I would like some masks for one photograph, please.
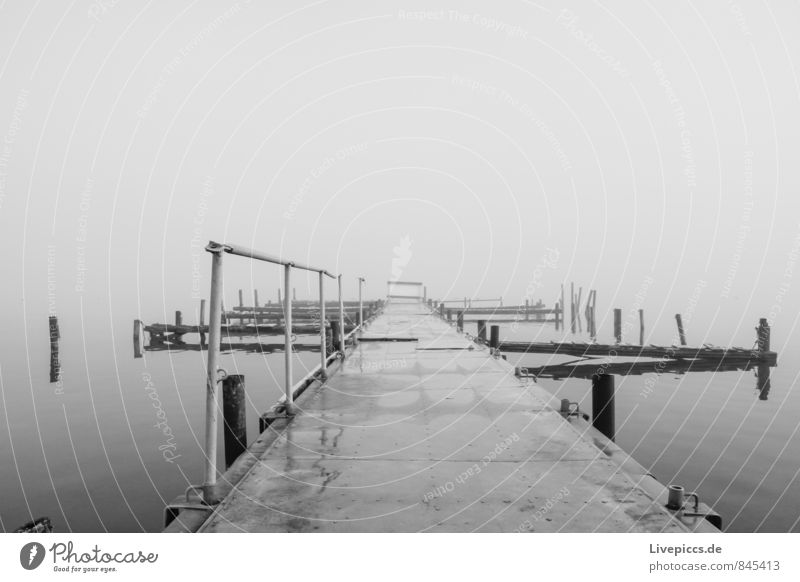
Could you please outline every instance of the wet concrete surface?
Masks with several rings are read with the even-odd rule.
[[[649,495],[582,432],[557,412],[558,403],[543,389],[515,378],[512,367],[491,355],[420,304],[390,303],[364,334],[370,340],[357,345],[340,372],[319,387],[307,391],[297,403],[299,411],[258,462],[200,529],[206,532],[276,532],[563,531],[687,531],[685,527]]]

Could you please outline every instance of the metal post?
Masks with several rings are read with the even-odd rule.
[[[346,350],[345,349],[345,329],[344,308],[342,292],[342,275],[338,275],[338,287],[339,309],[339,321],[340,325],[339,330],[339,349],[344,360]]]
[[[247,448],[246,414],[245,397],[245,377],[241,375],[229,375],[222,382],[223,405],[224,435],[225,465],[227,469]]]
[[[327,371],[326,362],[327,358],[326,349],[325,310],[324,293],[324,274],[321,270],[319,273],[319,289],[320,311],[320,346],[321,368],[321,374],[323,377],[327,377]]]
[[[767,318],[760,318],[759,325],[756,329],[757,331],[757,343],[759,352],[767,352],[770,350],[771,338],[771,331]]]
[[[206,411],[205,434],[205,454],[206,460],[203,491],[204,500],[209,503],[215,502],[214,493],[216,482],[217,438],[217,387],[219,380],[218,364],[220,349],[222,306],[222,280],[223,252],[222,248],[213,248],[210,252],[212,256],[209,325],[209,343],[207,361]]]
[[[529,299],[526,299],[525,302],[525,320],[528,321],[529,319]]]
[[[615,415],[614,392],[614,376],[606,374],[597,374],[592,376],[592,425],[599,431],[612,441],[615,441]]]
[[[622,315],[622,310],[616,307],[613,312],[614,314],[614,332],[615,342],[619,345],[622,341],[621,321]]]
[[[462,310],[458,312],[457,317],[457,329],[458,331],[463,332],[464,326],[464,311]]]
[[[358,320],[359,329],[361,330],[363,323],[363,310],[362,289],[362,285],[364,278],[359,277],[358,282],[359,280],[359,322]]]
[[[444,302],[440,302],[439,305],[439,314],[442,319],[444,319],[445,311],[445,307]]]
[[[199,325],[201,331],[200,334],[200,341],[201,345],[205,345],[206,341],[206,334],[201,330],[205,324],[205,310],[206,300],[202,298],[200,302]]]
[[[292,390],[293,385],[292,362],[292,348],[291,344],[292,328],[292,303],[290,291],[291,289],[291,265],[288,264],[284,266],[284,304],[285,336],[284,340],[285,348],[285,411],[287,415],[292,415],[294,411],[293,395]]]

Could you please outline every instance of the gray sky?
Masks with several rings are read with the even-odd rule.
[[[692,311],[697,322],[739,328],[750,338],[757,316],[774,316],[787,336],[798,314],[796,269],[799,238],[800,81],[798,77],[800,6],[793,2],[620,3],[444,2],[415,4],[380,2],[249,3],[201,2],[106,2],[4,2],[0,8],[0,228],[6,251],[5,305],[26,304],[26,318],[37,318],[50,307],[62,314],[97,312],[100,326],[141,316],[152,322],[177,309],[191,310],[208,291],[209,258],[200,249],[208,239],[242,244],[344,273],[352,297],[357,275],[368,278],[370,294],[381,295],[395,267],[404,279],[425,281],[432,297],[503,296],[507,305],[524,301],[527,289],[550,305],[562,280],[598,289],[598,309],[644,307],[650,319],[671,327],[672,313]],[[275,298],[280,270],[231,258],[225,266],[228,302],[239,287],[257,286],[263,298]],[[299,298],[313,292],[315,282],[302,274],[296,278]],[[21,322],[19,312],[4,309],[4,322]]]

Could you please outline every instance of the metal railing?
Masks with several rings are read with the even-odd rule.
[[[207,361],[205,438],[204,442],[206,461],[204,474],[203,497],[207,502],[213,499],[217,475],[217,447],[218,385],[228,374],[219,367],[222,308],[223,256],[229,254],[284,266],[284,280],[283,307],[285,323],[284,339],[285,359],[285,381],[284,394],[281,400],[285,414],[289,416],[294,415],[294,397],[295,385],[293,381],[292,356],[292,309],[291,276],[293,268],[316,272],[319,276],[320,323],[320,363],[313,372],[326,377],[328,361],[325,322],[324,276],[338,280],[339,336],[339,346],[343,353],[345,344],[344,327],[344,308],[342,294],[342,275],[335,276],[323,269],[284,259],[240,246],[210,241],[205,249],[212,257],[209,323],[209,343]],[[359,291],[363,279],[359,278]],[[364,322],[360,316],[359,326]]]

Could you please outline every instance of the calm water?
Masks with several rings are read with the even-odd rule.
[[[115,320],[112,335],[100,328],[86,330],[79,317],[61,317],[62,386],[49,383],[49,345],[46,315],[40,325],[29,325],[24,349],[7,337],[0,375],[2,395],[0,473],[2,529],[13,529],[35,516],[49,515],[58,531],[158,531],[163,506],[190,485],[201,483],[204,391],[204,353],[146,352],[144,359],[133,359],[129,319]],[[617,380],[617,442],[664,483],[680,483],[720,511],[728,531],[798,531],[800,487],[797,425],[800,397],[792,389],[799,368],[786,351],[772,373],[772,389],[767,401],[759,400],[754,372],[696,373],[655,377],[654,390],[643,396],[646,376],[633,376]],[[245,374],[249,408],[248,425],[251,440],[255,435],[258,415],[279,398],[283,379],[283,354],[266,356],[238,353],[224,356],[221,365],[231,373]],[[541,380],[541,385],[561,397],[580,402],[583,410],[591,410],[588,380],[553,381]],[[507,339],[551,340],[557,336],[551,326],[523,323],[514,331],[505,323],[500,337]],[[532,365],[560,361],[546,356],[509,354],[509,362]],[[297,353],[296,375],[316,365],[319,354]],[[299,338],[302,343],[313,343],[313,338]],[[467,331],[474,331],[474,323],[467,322]]]

